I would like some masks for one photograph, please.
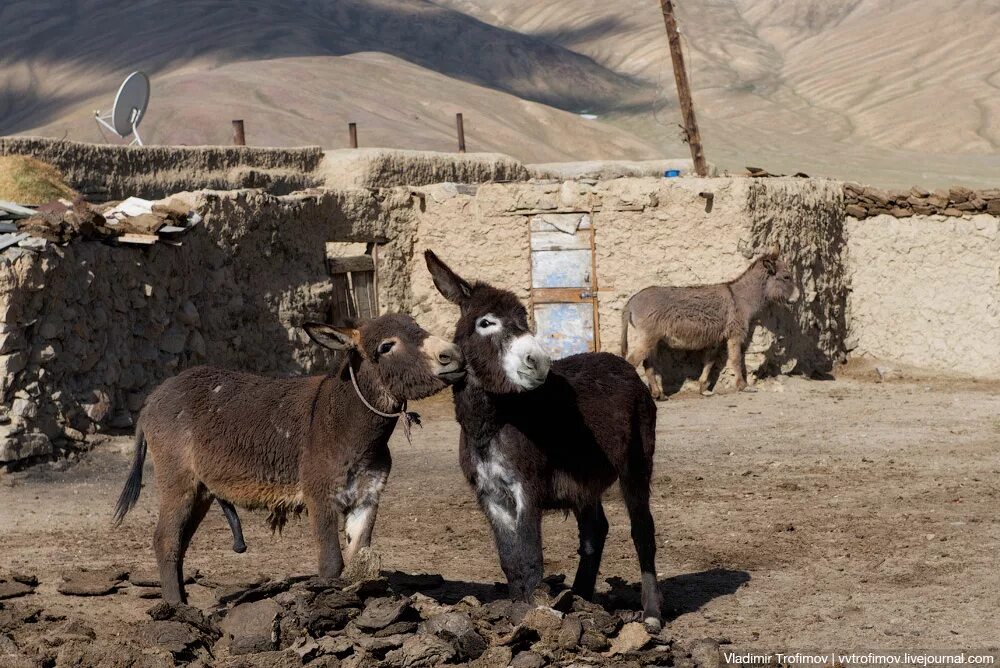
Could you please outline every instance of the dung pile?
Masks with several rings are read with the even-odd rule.
[[[859,219],[880,215],[890,215],[897,218],[903,218],[915,215],[942,215],[956,217],[973,214],[987,214],[1000,216],[1000,189],[974,190],[959,186],[948,189],[939,189],[932,192],[916,186],[906,191],[888,191],[848,182],[844,187],[845,209],[847,215]]]
[[[158,603],[148,610],[149,620],[131,625],[110,641],[102,640],[87,623],[75,622],[32,607],[0,607],[0,643],[6,643],[7,654],[30,665],[37,661],[57,665],[119,664],[216,666],[231,668],[310,666],[329,668],[413,668],[442,665],[532,668],[547,666],[672,666],[684,668],[718,664],[718,644],[700,640],[697,648],[680,649],[665,631],[653,635],[636,619],[636,611],[612,611],[614,595],[605,607],[579,598],[563,585],[561,577],[551,578],[536,593],[535,605],[508,601],[498,587],[443,581],[439,576],[392,573],[354,583],[304,576],[259,582],[247,587],[216,586],[217,604],[205,612],[189,606]]]

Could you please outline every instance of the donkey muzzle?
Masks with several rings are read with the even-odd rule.
[[[431,336],[426,339],[422,347],[424,353],[427,357],[433,373],[446,382],[452,383],[465,376],[465,364],[463,356],[459,347],[453,343],[444,340],[438,337]]]
[[[505,373],[509,381],[520,389],[527,390],[533,390],[545,383],[551,364],[551,358],[534,335],[527,333],[513,339],[504,355],[503,364]]]

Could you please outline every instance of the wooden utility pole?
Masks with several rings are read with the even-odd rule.
[[[456,125],[458,141],[458,153],[465,153],[466,151],[464,128],[463,115],[462,113],[456,113]]]
[[[243,120],[232,120],[233,134],[233,144],[239,146],[243,146],[246,144],[245,137],[245,128]]]
[[[707,167],[701,142],[700,134],[695,116],[690,88],[680,43],[672,0],[660,0],[661,7],[668,39],[676,85],[684,122],[684,127],[691,152],[695,170],[698,175],[703,177],[707,175]]]
[[[349,125],[349,142],[350,148],[358,149],[358,144],[357,127],[356,123],[351,122]]]

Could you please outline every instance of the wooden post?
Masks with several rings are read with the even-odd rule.
[[[358,148],[357,127],[356,123],[351,122],[349,125],[349,139],[351,148]]]
[[[677,29],[672,0],[660,0],[661,7],[668,39],[676,85],[684,122],[684,126],[691,152],[695,170],[698,175],[703,177],[707,175],[707,167],[701,142],[700,134],[695,116],[690,88]]]
[[[463,117],[463,113],[456,113],[456,124],[458,140],[458,153],[466,153],[466,148],[464,130]]]
[[[238,120],[232,120],[233,132],[233,144],[237,146],[246,146],[245,135],[244,121],[240,119]]]

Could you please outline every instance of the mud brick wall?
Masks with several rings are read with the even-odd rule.
[[[574,182],[491,184],[466,193],[440,186],[423,188],[424,206],[419,210],[411,278],[413,315],[439,334],[451,335],[459,311],[437,293],[418,254],[430,247],[467,278],[480,279],[511,289],[526,303],[530,296],[529,222],[533,212],[594,211],[601,349],[618,354],[622,308],[630,295],[651,284],[681,285],[724,281],[737,277],[753,257],[771,243],[780,242],[804,297],[797,305],[768,307],[755,331],[747,355],[748,370],[755,374],[828,372],[844,353],[846,287],[841,260],[844,248],[842,186],[836,182],[819,180],[726,178],[697,179],[627,178],[593,183]],[[662,354],[666,382],[677,383],[701,370],[695,356]],[[711,205],[702,193],[712,193]]]
[[[301,148],[131,146],[86,143],[35,137],[0,137],[0,155],[28,155],[53,165],[62,172],[70,186],[92,201],[118,200],[133,196],[151,199],[162,198],[172,193],[210,188],[218,189],[261,188],[276,194],[284,194],[321,184],[323,179],[316,172],[323,158],[323,151],[317,147]]]
[[[50,244],[40,253],[12,247],[0,255],[0,384],[5,412],[0,430],[0,463],[48,454],[98,430],[130,427],[146,395],[162,380],[184,368],[203,363],[260,372],[281,374],[325,371],[333,362],[327,352],[308,341],[297,325],[307,319],[325,319],[330,300],[330,284],[325,255],[327,241],[384,241],[381,260],[396,273],[400,267],[397,245],[412,246],[410,226],[403,224],[411,203],[408,190],[357,190],[276,197],[256,191],[204,192],[187,195],[206,220],[183,238],[183,246],[119,247],[79,240],[62,247]],[[389,282],[382,293],[384,306],[398,311],[405,292]]]
[[[848,246],[847,273],[851,288],[848,313],[850,331],[846,344],[852,356],[892,360],[945,373],[1000,378],[1000,218],[983,214],[961,218],[948,215],[897,217],[881,215],[862,220],[847,218]]]

